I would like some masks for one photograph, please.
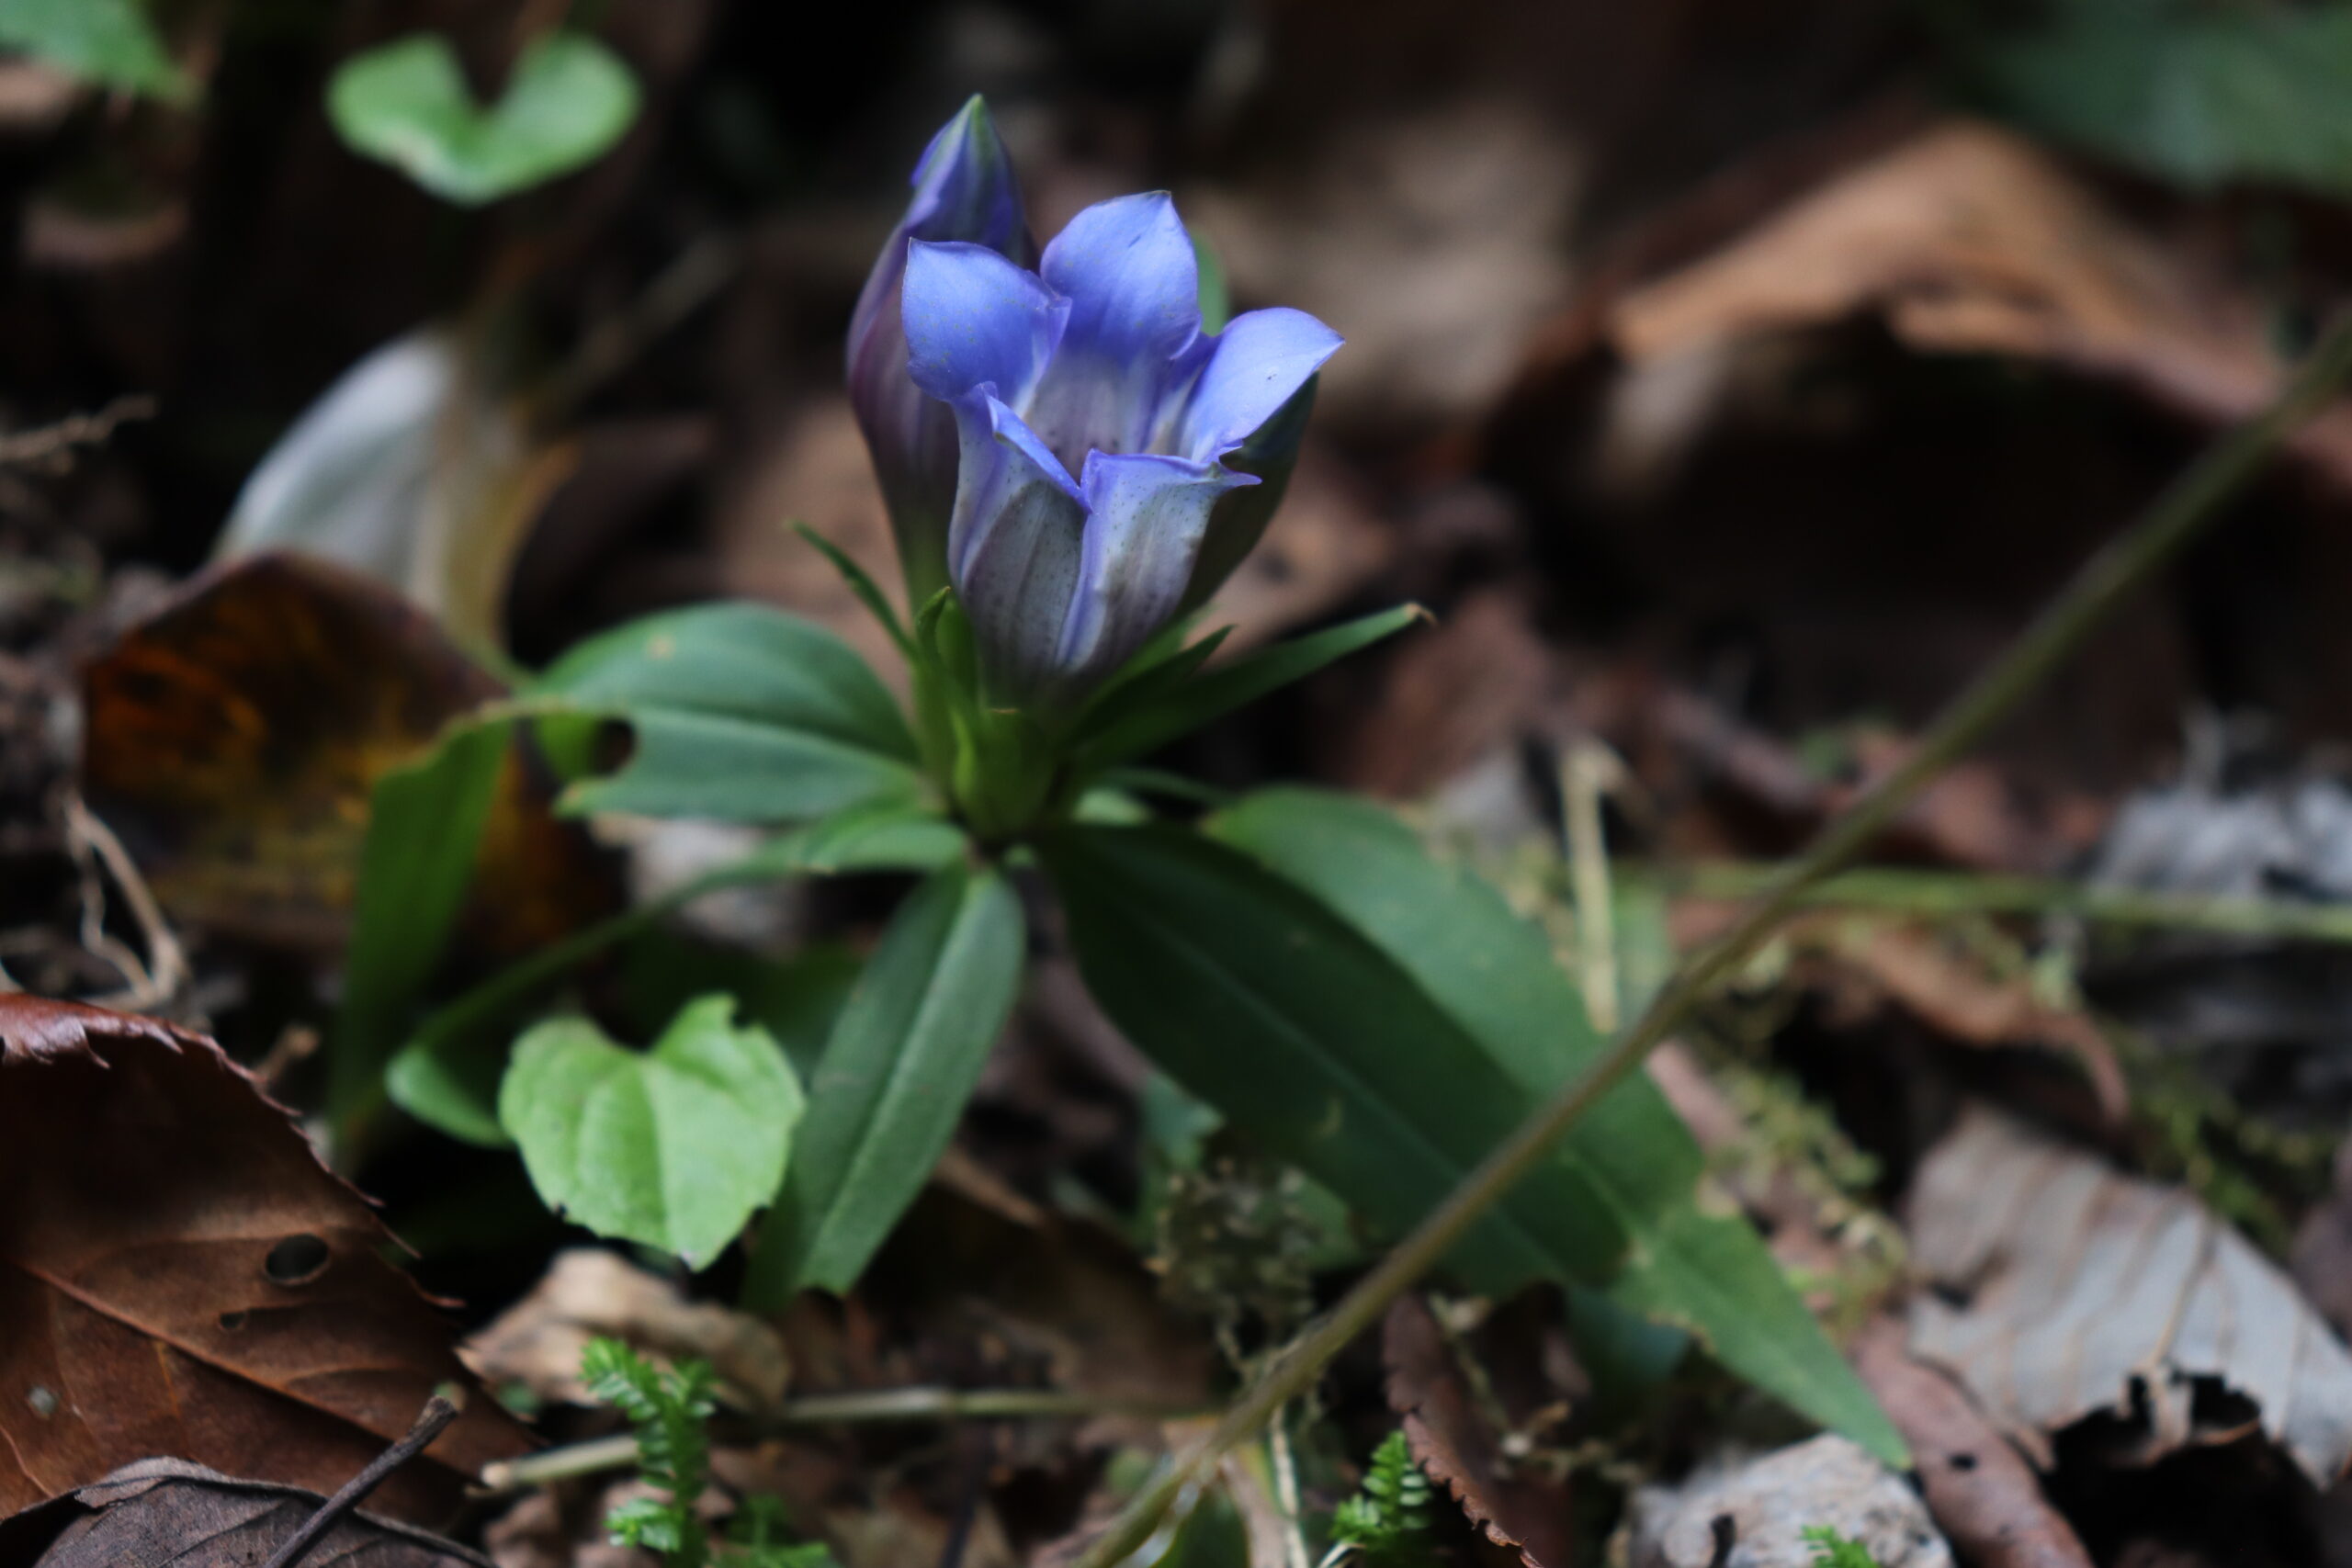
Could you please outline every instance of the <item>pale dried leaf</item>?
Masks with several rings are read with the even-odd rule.
[[[492,1386],[520,1384],[546,1403],[594,1404],[580,1378],[581,1356],[591,1338],[614,1337],[667,1359],[697,1359],[709,1362],[723,1383],[752,1409],[779,1404],[789,1384],[789,1362],[782,1335],[756,1318],[711,1303],[689,1302],[676,1284],[639,1268],[613,1251],[577,1247],[559,1255],[537,1287],[459,1349],[470,1369]]]
[[[2188,1194],[2117,1175],[2097,1159],[2048,1139],[1999,1112],[1976,1106],[1922,1163],[1909,1203],[1915,1263],[1939,1289],[1916,1302],[1910,1321],[1912,1355],[1954,1372],[1992,1418],[2030,1450],[2046,1458],[2048,1435],[2089,1415],[2144,1413],[2151,1458],[2190,1442],[2239,1436],[2237,1425],[2199,1423],[2196,1385],[2209,1379],[2256,1405],[2262,1427],[2319,1486],[2328,1485],[2352,1458],[2352,1357],[2299,1295],[2286,1275]]]

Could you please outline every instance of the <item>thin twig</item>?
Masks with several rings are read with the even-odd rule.
[[[1169,1464],[1072,1566],[1111,1568],[1143,1546],[1167,1511],[1206,1466],[1253,1435],[1282,1404],[1312,1386],[1327,1365],[1547,1156],[1559,1139],[1766,940],[1813,887],[1856,856],[1941,772],[1973,748],[2132,593],[2157,573],[2256,476],[2282,440],[2327,401],[2352,368],[2352,314],[2336,319],[2268,411],[2222,437],[2159,497],[2132,526],[2090,558],[2031,624],[1943,710],[1910,757],[1828,824],[1805,852],[1776,874],[1724,935],[1683,964],[1639,1018],[1588,1068],[1532,1113],[1318,1322],[1269,1362],[1205,1439]]]
[[[1620,1025],[1620,991],[1610,872],[1600,804],[1614,768],[1611,755],[1596,741],[1581,737],[1570,742],[1559,771],[1584,1003],[1592,1026],[1601,1033],[1613,1033]]]
[[[95,413],[74,413],[50,424],[0,435],[0,468],[28,466],[62,468],[75,448],[103,444],[124,423],[153,418],[158,409],[155,398],[144,395],[119,396]]]
[[[2050,878],[1903,868],[1859,868],[1828,879],[1803,892],[1801,902],[1809,907],[1882,911],[1896,915],[1993,914],[2071,917],[2102,925],[2287,941],[2352,944],[2352,906],[2250,897],[2165,892],[2126,887],[2104,887]],[[1763,864],[1715,862],[1664,873],[1659,877],[1667,891],[1679,896],[1728,899],[1750,897],[1771,881],[1776,868]]]
[[[1081,1418],[1113,1415],[1173,1421],[1201,1415],[1199,1409],[1141,1399],[1108,1399],[1062,1391],[1030,1389],[960,1390],[932,1385],[809,1395],[787,1401],[754,1422],[757,1430],[783,1430],[813,1426],[1018,1418]],[[627,1467],[636,1461],[638,1450],[633,1434],[621,1433],[489,1464],[481,1472],[478,1490],[484,1495],[500,1495],[554,1481]]]
[[[344,1485],[272,1553],[262,1568],[292,1568],[386,1478],[429,1446],[458,1416],[457,1405],[436,1395],[429,1399],[410,1431]]]
[[[141,874],[114,832],[75,795],[68,795],[63,806],[70,849],[84,873],[81,933],[84,946],[117,968],[130,984],[124,991],[97,999],[100,1005],[141,1011],[159,1007],[176,996],[191,976],[185,952]],[[92,858],[100,863],[120,892],[141,933],[146,952],[145,962],[104,929],[105,897]]]

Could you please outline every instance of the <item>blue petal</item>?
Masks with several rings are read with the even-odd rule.
[[[1213,512],[1221,497],[1233,489],[1259,482],[1250,477],[1174,456],[1094,454],[1086,464],[1082,485],[1089,512],[1077,592],[1071,602],[1057,657],[1063,682],[1079,685],[1099,680],[1121,666],[1175,615],[1182,602]]]
[[[1040,268],[1046,284],[1071,301],[1069,321],[1055,363],[1024,412],[1033,426],[1069,468],[1080,468],[1088,451],[1131,452],[1144,448],[1199,330],[1197,256],[1170,197],[1161,191],[1102,202],[1080,212],[1046,249]]]
[[[1343,343],[1338,333],[1311,315],[1288,308],[1250,311],[1233,320],[1215,342],[1182,415],[1175,443],[1177,449],[1198,462],[1212,462],[1240,446],[1284,405]]]
[[[938,243],[911,240],[902,299],[910,378],[928,395],[951,402],[985,385],[1008,402],[1019,403],[1036,384],[1062,335],[1070,307],[1034,275],[984,246],[961,243]]]
[[[975,390],[956,401],[961,452],[958,492],[948,541],[953,581],[972,629],[991,700],[1016,703],[1026,701],[1054,681],[1061,634],[1079,578],[1086,525],[1086,502],[1060,464],[1004,402],[985,390]]]

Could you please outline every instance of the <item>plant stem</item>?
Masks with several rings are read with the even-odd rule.
[[[1727,932],[1683,964],[1642,1014],[1592,1066],[1532,1114],[1317,1323],[1272,1359],[1205,1439],[1172,1461],[1072,1566],[1111,1568],[1141,1548],[1174,1501],[1211,1463],[1255,1433],[1282,1404],[1309,1389],[1330,1361],[1453,1246],[1544,1157],[1566,1132],[1688,1016],[1716,983],[1748,957],[1814,887],[1864,849],[1936,775],[1973,749],[2135,591],[2157,573],[2256,476],[2280,443],[2331,398],[2352,367],[2352,313],[2336,319],[2268,411],[2217,440],[2128,530],[2091,557],[2030,625],[1942,711],[1909,758],[1827,825],[1804,854],[1773,874]]]
[[[1155,1401],[1110,1399],[1050,1389],[961,1390],[933,1386],[808,1395],[787,1401],[754,1423],[763,1432],[821,1425],[1025,1418],[1081,1418],[1101,1416],[1127,1416],[1158,1420],[1182,1419],[1200,1411]],[[624,1432],[489,1464],[481,1472],[479,1491],[493,1495],[554,1481],[627,1467],[636,1462],[638,1449],[634,1435]]]
[[[1901,868],[1863,868],[1841,874],[1803,891],[1799,902],[1808,907],[1881,910],[1894,914],[1960,914],[2069,915],[2098,924],[2328,943],[2352,943],[2352,906],[2237,896],[2169,893],[2126,887],[2101,887],[2050,878]],[[1658,872],[1659,884],[1673,895],[1727,899],[1751,896],[1770,882],[1776,868],[1755,863],[1717,862]]]

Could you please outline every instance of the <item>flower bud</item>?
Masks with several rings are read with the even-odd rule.
[[[911,601],[918,606],[946,583],[945,540],[957,482],[958,445],[954,414],[917,389],[908,374],[908,344],[901,316],[901,288],[911,242],[969,242],[1025,265],[1035,254],[1010,159],[980,97],[976,96],[936,134],[914,170],[914,197],[878,257],[858,300],[848,338],[847,365],[851,400],[881,485]]]

